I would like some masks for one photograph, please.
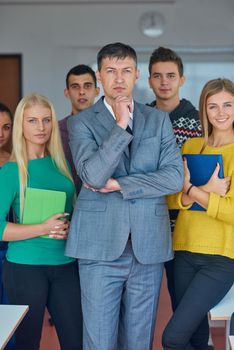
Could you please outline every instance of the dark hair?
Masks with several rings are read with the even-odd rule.
[[[4,112],[8,114],[11,120],[13,120],[13,115],[8,107],[4,104],[0,102],[0,113],[4,113]]]
[[[183,75],[183,70],[184,72],[182,59],[178,56],[176,52],[168,48],[163,47],[159,47],[153,51],[150,57],[148,70],[149,68],[149,73],[151,76],[152,65],[159,62],[166,62],[170,61],[175,63],[177,65],[179,74],[181,78]]]
[[[108,57],[109,58],[113,58],[114,57],[118,59],[123,59],[127,57],[129,57],[133,59],[137,67],[137,56],[135,50],[130,46],[123,43],[117,42],[115,43],[108,44],[101,48],[102,49],[98,52],[97,59],[98,70],[100,71],[102,64],[102,60]]]
[[[66,84],[67,90],[69,87],[69,79],[70,75],[77,75],[77,76],[86,74],[90,74],[94,82],[96,88],[97,86],[97,81],[95,73],[92,68],[87,65],[81,64],[76,66],[75,66],[69,70],[69,71],[66,76]]]

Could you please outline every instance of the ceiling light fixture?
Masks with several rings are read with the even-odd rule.
[[[163,34],[165,25],[165,19],[163,15],[160,13],[155,11],[153,12],[147,12],[143,14],[140,18],[140,27],[141,31],[145,36],[153,38],[161,36]]]

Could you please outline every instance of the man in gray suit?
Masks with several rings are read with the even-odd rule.
[[[98,65],[97,77],[103,88],[105,96],[94,105],[69,120],[68,125],[70,137],[70,145],[75,165],[83,183],[76,205],[71,223],[66,250],[67,255],[79,258],[79,263],[84,331],[83,346],[84,350],[148,350],[152,347],[157,305],[164,262],[173,258],[168,210],[166,204],[165,195],[180,191],[183,183],[183,166],[180,152],[177,146],[168,114],[133,101],[132,95],[134,86],[139,76],[136,53],[130,46],[120,43],[113,43],[105,46],[99,51],[97,59]]]

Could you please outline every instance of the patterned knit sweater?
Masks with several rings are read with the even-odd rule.
[[[191,103],[191,102],[185,99],[182,99],[177,107],[172,111],[169,115],[173,128],[177,143],[179,146],[181,148],[185,141],[191,138],[196,137],[201,137],[202,133],[199,118],[198,112],[195,108]],[[156,106],[156,101],[154,101],[150,104],[151,108]]]

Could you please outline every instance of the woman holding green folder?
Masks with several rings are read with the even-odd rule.
[[[37,94],[32,94],[23,98],[17,106],[14,119],[13,134],[13,150],[12,161],[4,165],[0,172],[0,192],[5,201],[0,201],[0,239],[9,242],[3,274],[4,284],[11,304],[24,304],[29,305],[29,311],[16,332],[16,350],[39,350],[45,306],[49,310],[54,322],[62,350],[75,350],[82,349],[80,291],[77,263],[71,258],[64,256],[64,248],[68,232],[69,225],[67,214],[72,214],[74,193],[74,186],[70,172],[63,153],[55,112],[52,103],[45,97]],[[25,194],[28,187],[37,189],[66,192],[66,201],[65,212],[55,214],[44,221],[33,224],[22,224],[24,205],[26,201]],[[18,223],[11,223],[6,220],[6,214],[11,206],[14,210]],[[49,235],[50,239],[45,239],[44,235]]]
[[[220,179],[218,175],[220,164],[216,165],[212,175],[206,184],[202,186],[195,186],[190,180],[190,174],[186,160],[184,160],[185,178],[182,192],[168,198],[169,207],[180,209],[173,236],[173,247],[175,251],[174,276],[175,280],[175,289],[178,306],[164,331],[163,338],[163,346],[165,350],[181,350],[185,349],[208,350],[209,328],[207,314],[225,295],[234,283],[234,83],[227,79],[215,79],[206,83],[201,93],[199,107],[200,116],[204,137],[191,139],[185,143],[182,150],[182,154],[222,154],[224,178]],[[196,201],[204,210],[188,210]]]

